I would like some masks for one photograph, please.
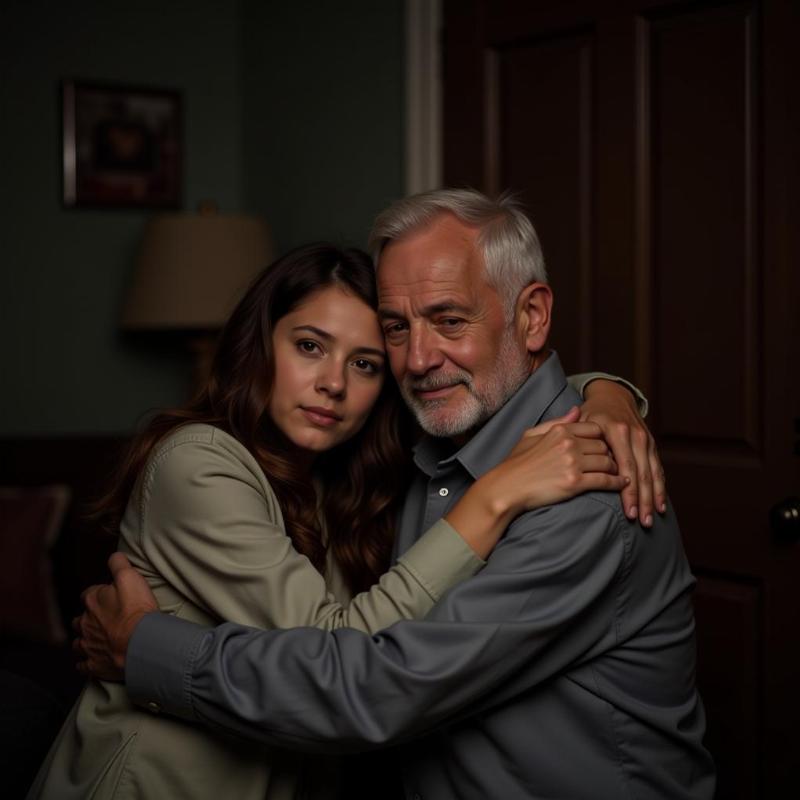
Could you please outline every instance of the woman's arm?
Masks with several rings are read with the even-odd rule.
[[[598,388],[603,389],[612,388],[618,390],[620,394],[630,401],[630,405],[641,419],[647,418],[649,410],[649,401],[642,391],[635,385],[623,378],[604,372],[587,372],[567,376],[567,382],[585,401],[589,401]]]
[[[505,528],[521,513],[592,490],[621,491],[625,511],[631,519],[637,517],[647,528],[652,525],[653,499],[661,513],[667,509],[664,475],[653,438],[642,420],[648,409],[647,399],[635,385],[611,375],[595,372],[568,376],[568,383],[585,401],[579,410],[530,430],[507,460],[476,482],[445,518],[482,558],[487,558]],[[572,425],[580,420],[586,425]]]
[[[451,527],[440,522],[368,591],[360,594],[347,606],[337,602],[323,578],[306,557],[296,551],[286,533],[276,497],[254,459],[235,440],[220,431],[207,428],[205,439],[192,433],[160,452],[148,469],[143,483],[138,540],[129,526],[125,531],[133,559],[157,590],[164,582],[181,596],[216,619],[264,628],[312,626],[328,629],[351,627],[372,633],[405,618],[419,618],[425,615],[447,589],[478,571],[484,563]]]
[[[358,595],[347,606],[336,601],[319,572],[295,550],[285,530],[275,495],[251,455],[227,434],[207,427],[205,437],[190,433],[160,451],[147,471],[142,490],[140,537],[131,547],[145,558],[155,586],[163,580],[191,602],[218,619],[264,628],[314,626],[329,630],[349,626],[372,634],[402,619],[422,618],[448,589],[477,572],[512,518],[523,510],[548,504],[596,486],[587,478],[571,482],[568,471],[576,462],[584,470],[593,469],[596,480],[603,469],[614,469],[607,456],[602,464],[593,453],[605,450],[594,425],[556,426],[549,436],[529,437],[506,461],[474,485],[444,522],[437,523],[369,590]],[[616,485],[617,477],[606,473],[603,485]],[[556,423],[532,430],[540,435]]]
[[[541,424],[527,431],[506,459],[473,483],[461,499],[445,517],[479,555],[486,558],[499,537],[515,518],[524,512],[563,501],[587,491],[619,491],[628,483],[628,479],[617,474],[617,467],[599,427],[595,423],[579,422],[580,410],[576,407],[562,417]]]

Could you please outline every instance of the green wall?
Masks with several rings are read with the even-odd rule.
[[[263,2],[244,0],[244,56],[244,193],[248,209],[265,215],[273,227],[279,250],[317,239],[329,239],[364,247],[372,219],[385,205],[403,194],[403,0],[294,0],[290,2]]]
[[[0,436],[126,432],[146,409],[181,402],[188,383],[188,363],[179,351],[120,337],[118,317],[146,212],[64,210],[60,200],[60,154],[59,81],[71,77],[177,88],[183,92],[185,120],[184,207],[192,210],[202,198],[214,198],[223,210],[249,210],[267,216],[280,250],[322,236],[362,244],[374,213],[402,191],[402,1],[276,2],[201,0],[126,4],[88,0],[70,2],[6,0],[0,7],[0,181]]]

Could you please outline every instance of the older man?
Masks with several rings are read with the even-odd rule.
[[[127,649],[126,679],[131,696],[152,708],[254,739],[307,750],[355,750],[402,741],[403,782],[408,798],[708,798],[714,793],[713,765],[702,745],[705,718],[695,687],[691,578],[672,513],[658,515],[646,532],[624,514],[618,495],[596,492],[516,518],[480,574],[449,592],[423,622],[401,622],[374,638],[346,629],[328,633],[311,629],[261,632],[229,624],[210,631],[162,614],[143,615],[135,576],[121,568],[116,591],[105,602],[119,604],[124,630],[136,627]],[[547,350],[552,301],[535,232],[521,212],[507,199],[495,202],[473,191],[439,191],[400,201],[380,216],[375,226],[381,316],[392,370],[427,436],[415,449],[417,473],[403,509],[398,539],[400,553],[452,506],[470,484],[503,459],[526,428],[564,413],[579,400],[567,384],[556,354]],[[87,627],[97,627],[98,607]],[[117,646],[124,654],[127,634]]]

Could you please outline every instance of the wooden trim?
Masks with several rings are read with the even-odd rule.
[[[442,121],[441,30],[441,0],[405,0],[406,28],[406,79],[405,102],[406,114],[405,137],[405,193],[410,194],[441,187],[442,183]]]

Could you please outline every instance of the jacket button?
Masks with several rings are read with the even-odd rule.
[[[152,713],[157,714],[161,712],[161,706],[157,702],[151,701],[146,704],[146,708]]]

